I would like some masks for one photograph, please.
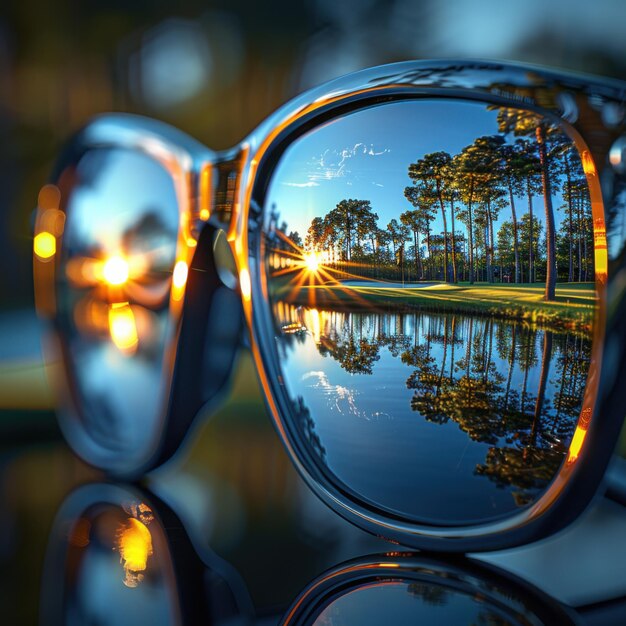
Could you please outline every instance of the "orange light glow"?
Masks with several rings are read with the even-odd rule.
[[[320,263],[319,255],[314,252],[305,255],[304,260],[306,267],[310,272],[315,272],[319,269]]]
[[[317,309],[313,308],[308,311],[308,315],[307,326],[311,331],[314,340],[316,344],[319,344],[321,340],[321,331],[320,314]]]
[[[567,463],[571,463],[577,460],[585,439],[587,432],[587,430],[578,426],[577,426],[572,439],[569,450],[569,454],[567,459]]]
[[[582,166],[584,173],[588,176],[596,176],[596,168],[592,156],[588,150],[584,150],[581,155]]]
[[[179,301],[182,299],[188,277],[188,264],[183,260],[179,260],[174,267],[172,278],[172,285],[171,296],[174,301]]]
[[[44,231],[37,234],[34,239],[34,254],[41,259],[46,260],[52,258],[56,253],[56,238],[51,232]]]
[[[242,268],[240,271],[239,276],[241,292],[244,300],[249,301],[251,297],[251,281],[249,272],[247,268]]]
[[[129,267],[126,259],[119,255],[115,255],[106,260],[102,268],[102,274],[105,281],[111,285],[122,285],[128,280],[129,274]]]
[[[187,281],[187,277],[189,270],[185,261],[178,261],[174,267],[174,272],[172,276],[172,280],[174,285],[177,289],[182,289]]]
[[[606,279],[608,268],[607,241],[604,219],[599,217],[594,219],[593,223],[594,243],[594,256],[596,275],[601,284],[606,284]]]
[[[200,182],[200,209],[199,216],[202,221],[208,221],[210,214],[210,210],[212,199],[212,173],[211,166],[207,166],[201,171]]]
[[[173,284],[176,289],[181,289],[185,286],[188,276],[188,266],[186,262],[180,259],[176,264],[173,271]]]
[[[137,587],[144,577],[143,572],[146,570],[149,557],[153,554],[152,539],[149,529],[139,520],[133,517],[129,517],[127,521],[118,531],[116,548],[120,554],[120,561],[125,571],[124,584],[128,587],[133,588]]]
[[[111,339],[116,347],[121,351],[125,353],[134,353],[138,344],[138,337],[134,313],[128,303],[115,303],[110,306],[108,318]]]
[[[569,454],[567,459],[567,463],[572,463],[577,460],[583,445],[588,430],[592,415],[592,411],[588,406],[582,410],[578,424],[571,441],[569,450]]]

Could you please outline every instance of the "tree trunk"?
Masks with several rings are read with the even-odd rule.
[[[551,194],[551,185],[549,175],[549,167],[546,146],[546,133],[545,126],[542,124],[536,128],[536,135],[539,147],[539,151],[542,175],[542,181],[546,222],[546,248],[547,252],[546,271],[546,282],[544,299],[552,302],[555,298],[556,276],[556,254],[555,231],[554,215]]]
[[[525,408],[527,388],[528,376],[530,364],[531,348],[531,343],[534,337],[530,328],[527,331],[528,335],[527,336],[525,357],[524,368],[524,376],[522,392],[521,397],[521,402],[520,409],[523,414],[525,412]]]
[[[489,238],[489,234],[488,215],[486,212],[486,217],[484,227],[483,237],[484,243],[484,249],[485,253],[484,255],[485,263],[483,269],[483,273],[482,278],[483,282],[490,282],[491,268],[492,264],[492,260],[490,255]]]
[[[530,176],[527,180],[527,192],[528,198],[529,220],[529,260],[528,277],[529,283],[534,283],[533,262],[533,215],[532,194]]]
[[[509,180],[509,189],[510,203],[512,218],[514,242],[514,261],[515,269],[514,273],[515,275],[514,282],[517,284],[521,282],[520,273],[519,248],[518,230],[514,197],[512,186]]]
[[[485,371],[487,375],[486,380],[488,380],[489,370],[490,372],[490,366],[492,362],[493,335],[494,334],[493,323],[493,318],[489,318],[486,323],[486,328],[489,327],[489,346],[486,366],[485,367]]]
[[[508,409],[509,396],[512,378],[513,371],[515,363],[515,352],[516,330],[517,325],[515,323],[512,325],[511,346],[511,352],[509,362],[509,367],[506,390],[505,397],[505,411],[509,410]]]
[[[581,211],[582,199],[579,197],[577,200],[577,212],[578,234],[578,281],[581,282],[582,280],[583,254],[582,243],[584,236],[583,228],[582,226]]]
[[[450,382],[454,381],[453,380],[454,355],[455,349],[455,328],[456,316],[454,315],[452,316],[451,331],[451,350],[450,373]]]
[[[439,200],[443,223],[444,233],[444,282],[449,282],[448,267],[448,247],[447,224],[446,214],[444,204],[443,198],[440,185],[440,181],[437,177],[436,182],[436,188]]]
[[[470,184],[470,192],[468,206],[468,218],[469,226],[468,230],[469,248],[469,283],[472,284],[474,283],[474,268],[473,245],[473,234],[472,211],[473,190],[474,186],[474,180],[472,176]]]
[[[430,226],[428,226],[426,232],[427,241],[428,263],[428,278],[432,280],[432,262],[430,242]]]
[[[418,279],[419,275],[419,257],[417,239],[417,231],[413,230],[414,238],[414,244],[415,264],[416,280]]]
[[[451,238],[452,242],[452,258],[453,280],[454,285],[458,282],[457,277],[456,251],[455,234],[455,225],[454,206],[454,202],[452,199],[451,204],[451,214],[452,236]]]
[[[584,281],[589,281],[589,271],[588,242],[587,233],[585,228],[584,217],[584,199],[581,195],[581,201],[583,217],[583,228],[581,229],[583,234],[583,246],[584,272]]]
[[[473,317],[470,317],[469,322],[469,336],[468,343],[466,349],[466,375],[467,381],[468,399],[472,398],[471,387],[470,366],[472,350],[473,328]]]
[[[534,443],[536,439],[538,429],[540,422],[541,412],[544,400],[546,386],[548,377],[551,358],[552,346],[552,333],[544,329],[544,336],[541,367],[539,387],[535,405],[534,416],[531,434],[531,441]]]
[[[566,154],[564,160],[566,172],[567,191],[568,213],[568,263],[569,261],[568,270],[568,281],[573,283],[573,252],[572,248],[573,228],[572,220],[573,216],[573,205],[572,190],[570,164]]]
[[[439,378],[437,386],[436,395],[438,396],[442,385],[447,357],[448,331],[449,318],[447,314],[445,320],[444,328],[443,349],[443,355]]]
[[[490,271],[489,282],[492,283],[494,282],[493,272],[494,256],[494,241],[493,220],[491,210],[491,204],[489,198],[487,205],[487,210],[489,226],[490,244]]]
[[[563,352],[563,357],[562,374],[559,394],[558,395],[558,400],[556,408],[557,410],[554,422],[552,423],[556,424],[561,414],[563,397],[565,390],[565,385],[567,378],[567,371],[569,368],[569,349],[570,337],[569,333],[566,337],[566,341],[565,346]]]

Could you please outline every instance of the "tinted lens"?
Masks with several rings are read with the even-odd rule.
[[[368,506],[420,522],[451,525],[488,521],[527,507],[543,494],[563,463],[576,457],[582,436],[576,430],[581,414],[588,418],[590,398],[585,398],[597,310],[596,268],[590,195],[580,153],[562,128],[530,112],[455,100],[404,101],[363,109],[339,118],[297,139],[281,158],[267,191],[265,261],[280,367],[291,412],[288,426],[306,445],[312,458],[333,482]]]
[[[135,459],[152,443],[163,401],[162,373],[166,342],[170,331],[169,302],[178,231],[179,212],[172,178],[160,164],[142,153],[116,149],[89,150],[76,164],[66,203],[66,220],[58,287],[58,311],[72,383],[85,426],[96,447],[122,457],[132,454]],[[100,453],[93,455],[92,462],[102,458]]]

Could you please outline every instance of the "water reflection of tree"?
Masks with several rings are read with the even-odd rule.
[[[371,374],[374,362],[379,361],[380,342],[376,339],[369,339],[363,335],[365,322],[363,316],[356,317],[350,316],[342,328],[336,329],[332,328],[328,335],[324,336],[320,343],[320,353],[325,356],[329,356],[338,361],[343,369],[352,374]]]
[[[339,362],[343,369],[352,374],[372,374],[373,363],[379,359],[379,345],[375,342],[370,342],[363,338],[356,340],[351,335],[347,342],[337,343],[335,350],[329,353]]]
[[[485,317],[466,317],[461,315],[416,313],[390,315],[334,312],[334,323],[326,327],[318,345],[320,352],[336,360],[344,370],[354,374],[371,374],[383,348],[410,370],[404,384],[413,392],[410,402],[411,409],[429,422],[441,425],[454,422],[473,441],[490,445],[484,463],[476,465],[475,473],[489,479],[499,487],[508,488],[519,505],[527,504],[551,480],[563,459],[579,415],[590,361],[591,343],[587,337],[570,333],[556,333],[516,322],[504,322]],[[405,369],[398,364],[398,373],[404,376]]]
[[[475,320],[471,318],[466,321],[465,343],[466,347],[465,355],[455,364],[455,369],[462,373],[461,377],[447,385],[445,402],[448,415],[474,441],[494,443],[504,434],[505,424],[501,414],[498,410],[503,379],[491,357],[493,344],[486,335],[492,336],[493,320]]]
[[[518,507],[528,504],[534,500],[534,495],[546,487],[554,476],[563,460],[563,454],[561,450],[544,447],[535,447],[530,445],[522,447],[515,446],[491,447],[488,452],[484,464],[476,465],[476,473],[489,478],[499,487],[505,488],[514,487],[512,494]]]
[[[420,599],[426,604],[433,606],[443,606],[449,603],[450,597],[449,590],[442,584],[435,584],[423,582],[413,582],[408,585],[407,589],[408,593]]]
[[[565,344],[556,361],[556,371],[560,373],[559,388],[554,397],[555,421],[553,429],[557,436],[563,438],[567,433],[567,424],[581,412],[581,399],[584,392],[591,355],[591,344],[582,337],[568,335],[565,340]]]
[[[315,430],[315,421],[311,416],[310,411],[306,405],[302,396],[298,396],[296,400],[291,402],[296,422],[300,429],[309,448],[318,459],[325,462],[326,452],[319,436]]]

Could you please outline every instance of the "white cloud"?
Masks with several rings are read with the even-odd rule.
[[[372,159],[389,153],[390,149],[386,148],[379,150],[375,149],[374,145],[357,142],[354,146],[341,149],[327,149],[320,156],[313,159],[311,163],[314,169],[308,173],[309,182],[315,182],[323,180],[332,180],[338,178],[360,178],[359,168],[366,168],[368,162]]]
[[[283,182],[282,185],[293,187],[302,188],[319,186],[319,183],[316,182],[312,180],[309,181],[304,183],[287,182]]]
[[[327,395],[332,408],[336,408],[339,413],[344,413],[344,408],[347,412],[358,416],[360,413],[357,408],[354,397],[354,392],[343,386],[331,384],[326,373],[322,371],[310,371],[302,376],[302,380],[317,379],[311,386],[322,390]]]

